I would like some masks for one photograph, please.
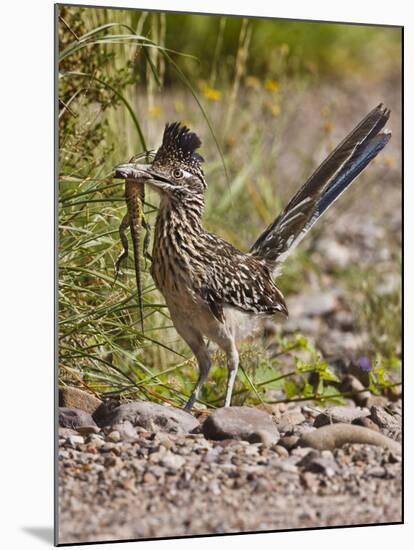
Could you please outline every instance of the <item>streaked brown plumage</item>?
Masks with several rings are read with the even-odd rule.
[[[204,207],[204,195],[207,185],[202,169],[203,158],[195,151],[202,145],[197,135],[178,123],[167,124],[162,143],[151,165],[126,164],[116,167],[116,176],[151,186],[159,192],[161,199],[155,230],[151,272],[156,285],[164,296],[176,329],[195,354],[199,365],[199,380],[185,408],[191,409],[209,372],[211,361],[204,337],[214,341],[226,354],[229,373],[225,399],[226,407],[230,404],[238,363],[236,339],[240,315],[249,319],[261,315],[287,314],[287,308],[282,294],[273,281],[273,275],[288,254],[326,210],[388,142],[391,133],[381,131],[389,116],[389,110],[379,104],[349,135],[314,173],[270,226],[259,236],[249,253],[243,253],[219,237],[205,230],[201,223]]]

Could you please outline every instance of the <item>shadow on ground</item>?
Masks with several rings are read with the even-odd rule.
[[[31,535],[34,537],[47,543],[50,545],[54,545],[54,530],[52,526],[44,527],[39,527],[22,527],[22,531]]]

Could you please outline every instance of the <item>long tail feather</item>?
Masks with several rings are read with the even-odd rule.
[[[356,127],[336,148],[317,169],[294,196],[278,217],[266,229],[258,238],[250,250],[251,254],[265,258],[275,268],[280,264],[301,240],[320,217],[350,185],[369,163],[384,148],[392,134],[386,130],[381,132],[390,115],[390,111],[381,103],[367,115]]]
[[[319,216],[342,194],[349,185],[364,169],[370,162],[385,146],[391,138],[391,132],[384,131],[373,138],[362,148],[360,152],[355,155],[355,158],[350,159],[338,175],[322,194],[318,204],[318,209]]]

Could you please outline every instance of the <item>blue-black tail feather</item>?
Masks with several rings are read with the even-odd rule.
[[[385,146],[391,138],[391,132],[383,132],[371,139],[356,153],[355,157],[348,161],[340,172],[322,194],[317,204],[318,217],[322,215],[328,207],[332,205],[335,201],[347,188],[372,160]]]
[[[321,216],[351,184],[370,162],[386,145],[391,137],[391,133],[387,130],[381,131],[389,117],[390,111],[381,104],[367,115],[356,127],[337,147],[319,167],[299,190],[278,217],[266,229],[259,237],[250,250],[251,254],[265,258],[271,267],[276,268],[301,240]]]

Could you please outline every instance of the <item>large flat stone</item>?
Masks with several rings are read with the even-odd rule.
[[[142,401],[123,404],[110,411],[105,415],[100,415],[97,421],[100,426],[113,426],[128,421],[134,426],[139,426],[151,432],[165,432],[183,434],[190,432],[200,425],[198,420],[189,413],[180,409],[175,408],[146,401]]]
[[[245,440],[251,443],[259,442],[267,445],[276,444],[279,440],[279,433],[269,414],[256,408],[255,407],[227,407],[215,410],[205,421],[202,426],[202,430],[206,438],[218,440],[231,439]]]
[[[96,397],[92,394],[88,392],[74,387],[67,386],[59,388],[59,406],[69,408],[76,408],[88,412],[92,414],[100,405],[102,402]]]
[[[74,408],[63,407],[59,407],[59,426],[63,428],[70,428],[76,430],[80,428],[89,428],[93,431],[98,431],[98,428],[90,413],[80,409]]]
[[[369,416],[369,410],[360,407],[342,406],[333,406],[328,408],[323,412],[318,415],[315,419],[314,424],[315,427],[321,427],[325,425],[336,423],[351,423],[358,418],[361,418]]]
[[[392,439],[376,431],[360,426],[349,424],[338,423],[324,426],[317,429],[311,432],[303,433],[299,441],[299,445],[303,447],[310,447],[321,450],[332,450],[341,446],[347,443],[356,443],[380,446],[389,449],[397,454],[401,454],[401,445]]]

